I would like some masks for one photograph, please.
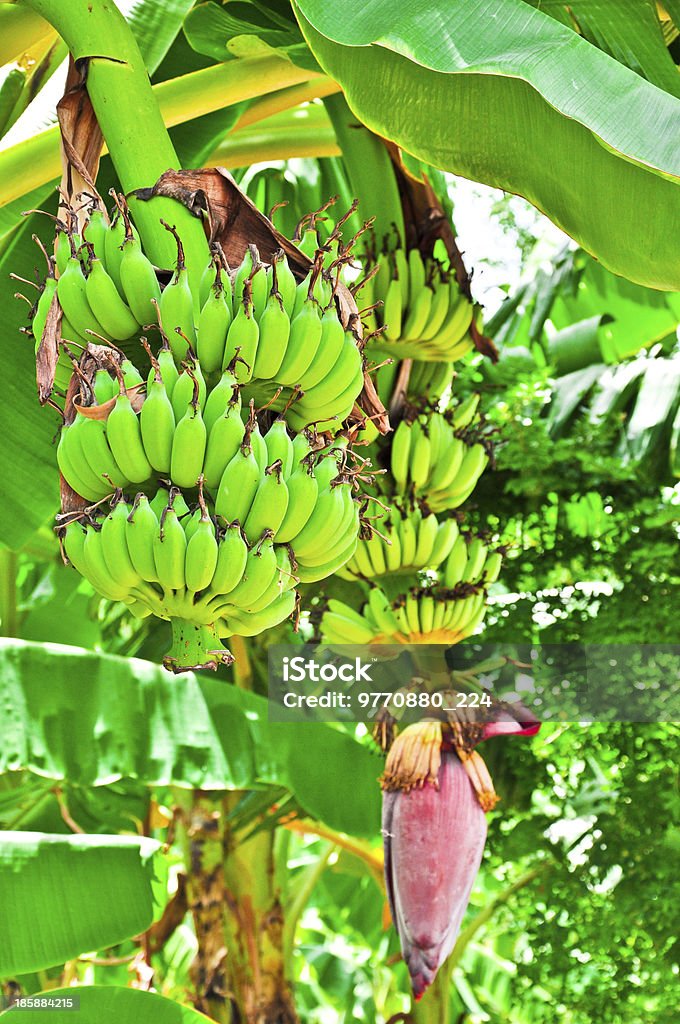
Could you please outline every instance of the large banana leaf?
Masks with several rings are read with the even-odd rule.
[[[293,793],[305,811],[336,829],[354,834],[374,835],[379,821],[379,758],[351,736],[325,724],[288,724],[268,722],[265,699],[220,681],[186,674],[180,679],[149,662],[101,655],[72,648],[0,639],[0,707],[6,709],[0,721],[0,773],[27,769],[45,777],[85,786],[102,785],[120,778],[138,779],[149,785],[191,787],[207,790],[241,789],[266,784],[283,785]]]
[[[36,1000],[43,998],[52,1004],[47,1015],[51,1024],[73,1024],[74,1018],[80,1024],[204,1024],[210,1019],[191,1008],[155,994],[139,990],[110,986],[80,986],[40,992],[31,998]],[[20,1019],[27,1024],[45,1024],[46,1009],[22,1009]],[[79,999],[79,1010],[53,1008],[57,999]],[[14,1021],[16,1012],[9,1010],[0,1015]]]
[[[165,903],[167,880],[160,844],[153,840],[128,836],[54,835],[30,832],[0,832],[0,978],[45,969],[91,950],[105,948],[146,930]]]
[[[680,96],[680,76],[664,41],[655,0],[569,0],[529,0],[533,6],[561,21],[570,28],[578,30],[585,38],[654,84],[676,96]]]
[[[434,166],[523,195],[614,272],[654,288],[680,290],[680,253],[675,240],[680,222],[680,162],[676,141],[680,127],[680,102],[555,20],[521,0],[417,0],[397,7],[382,0],[345,0],[332,6],[321,0],[299,0],[296,9],[304,35],[321,66],[342,85],[352,111],[368,126]]]

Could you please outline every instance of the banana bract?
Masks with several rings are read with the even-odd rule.
[[[390,908],[415,997],[419,999],[434,979],[439,968],[453,949],[482,858],[487,832],[486,818],[469,778],[458,757],[453,751],[442,751],[436,785],[430,782],[406,792],[402,790],[388,791],[383,793],[382,832],[384,839],[386,888]]]

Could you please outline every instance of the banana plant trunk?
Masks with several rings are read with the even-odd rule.
[[[275,863],[275,830],[262,830],[244,841],[231,829],[229,816],[242,794],[232,793],[222,797],[197,792],[181,798],[180,818],[187,873],[187,891],[199,948],[192,969],[196,1008],[220,1024],[298,1024],[290,983],[286,977],[283,947],[283,913]]]

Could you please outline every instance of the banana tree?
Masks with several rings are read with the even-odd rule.
[[[326,268],[315,219],[296,247],[270,228],[215,172],[186,176],[181,167],[228,162],[233,166],[281,154],[304,102],[324,96],[326,114],[311,123],[301,155],[344,154],[349,191],[363,198],[362,220],[373,216],[375,295],[390,318],[369,302],[369,351],[399,360],[403,374],[382,374],[382,391],[402,418],[399,445],[414,452],[403,482],[397,448],[367,432],[366,419],[388,433],[386,410],[364,367],[334,414],[349,419],[364,382],[355,425],[389,462],[396,488],[378,486],[371,500],[393,499],[404,482],[437,492],[447,514],[464,501],[488,461],[488,445],[475,418],[476,404],[435,416],[443,448],[452,439],[466,464],[465,480],[430,479],[420,463],[429,449],[429,412],[417,407],[432,365],[460,358],[484,338],[451,228],[427,233],[417,223],[418,201],[442,168],[526,194],[610,268],[654,289],[676,289],[680,278],[667,227],[676,215],[678,170],[667,138],[679,116],[670,74],[654,76],[659,50],[643,66],[652,84],[603,50],[612,26],[586,20],[567,26],[518,0],[475,4],[473,19],[459,4],[399,10],[386,36],[378,5],[343,4],[340,20],[310,0],[295,6],[240,4],[235,14],[216,4],[137,4],[130,25],[107,3],[26,0],[3,11],[9,60],[34,51],[52,69],[55,45],[68,47],[72,60],[60,124],[0,153],[4,201],[2,267],[31,283],[34,259],[28,240],[43,222],[41,212],[20,223],[20,209],[41,206],[57,218],[62,209],[49,197],[62,170],[59,141],[64,145],[66,199],[88,190],[96,205],[110,183],[120,189],[119,250],[142,244],[160,299],[185,287],[199,295],[211,254],[202,221],[223,209],[220,237],[211,234],[215,300],[224,295],[216,244],[245,269],[240,280],[246,319],[260,264],[232,242],[234,209],[267,234],[274,295],[279,295],[275,253],[280,246],[300,281],[310,274],[309,298]],[[250,625],[235,614],[229,627],[240,663],[231,678],[239,687],[185,681],[180,688],[154,666],[17,645],[7,647],[10,685],[6,772],[28,772],[72,787],[133,779],[166,792],[169,828],[189,869],[158,921],[130,913],[117,930],[105,914],[74,936],[66,928],[49,954],[9,963],[7,971],[44,970],[72,955],[145,932],[132,957],[138,987],[149,986],[152,963],[189,909],[197,942],[191,975],[196,1007],[214,1020],[296,1021],[291,984],[296,922],[325,864],[289,884],[287,835],[299,819],[338,848],[381,870],[376,847],[347,837],[377,835],[378,772],[365,743],[349,732],[272,727],[254,693],[261,666],[241,640]],[[51,440],[56,421],[31,398],[33,352],[17,347],[5,425],[8,492],[1,537],[11,548],[21,547],[55,510],[58,482]],[[441,636],[453,642],[474,631],[484,615],[485,587],[501,567],[480,538],[470,547],[451,524],[434,539],[432,517],[422,522],[408,571],[440,566],[442,587],[465,582],[473,595],[455,594]],[[369,636],[433,634],[435,599],[425,591],[403,610],[386,584],[370,618],[351,607],[372,568],[392,568],[375,540],[351,563],[357,536],[325,574],[349,565],[342,599],[325,619],[326,638],[332,638],[332,614],[342,642],[357,616]],[[200,1019],[196,1012],[147,994],[83,987],[81,994],[87,1015]],[[74,207],[64,267],[86,261],[89,293],[99,274],[93,222]],[[176,638],[186,667],[219,643],[193,612]],[[114,448],[114,407],[130,412],[143,380],[125,381],[122,362],[115,365],[120,391],[87,404],[105,409]],[[70,472],[63,451],[61,498],[66,515],[80,513],[71,493],[97,501],[97,489]],[[451,1008],[441,983],[414,1012],[416,1021],[445,1020]],[[336,284],[325,298],[360,335],[358,309]],[[138,612],[176,618],[177,605],[154,604],[144,588],[130,593]],[[31,780],[28,793],[9,787],[10,823],[34,811]],[[58,785],[41,794],[75,832],[79,827]],[[358,783],[340,799],[326,785],[351,763]],[[195,366],[185,371],[191,422],[197,418],[200,387]],[[172,490],[160,522],[160,544],[179,520]],[[94,739],[87,756],[76,758],[65,739],[75,731]],[[534,57],[540,48],[561,48],[562,60],[551,74]],[[36,845],[18,835],[8,857],[11,871]],[[17,629],[9,580],[2,602],[5,632]],[[465,746],[444,752],[446,765],[477,761],[475,752]],[[307,570],[308,583],[319,579],[301,557],[298,564],[276,562],[276,572]],[[237,376],[238,360],[256,355],[238,346],[221,369]],[[8,126],[21,110],[23,93],[7,91]],[[107,526],[93,517],[84,564]],[[84,572],[97,591],[112,600],[129,594],[106,589],[96,572]],[[328,493],[328,544],[332,538],[339,487]],[[42,669],[53,681],[48,693],[27,694]],[[149,909],[149,881],[137,864],[132,874]],[[272,492],[280,485],[283,458],[266,468]],[[199,483],[197,532],[210,521]],[[72,389],[66,393],[67,416],[83,416]],[[151,355],[153,384],[162,384],[161,356]],[[123,870],[122,852],[110,840],[112,870]],[[79,365],[79,377],[94,391],[96,371]],[[244,426],[247,448],[258,425],[254,413]],[[443,127],[451,110],[458,111],[456,136]],[[447,933],[432,972],[456,938]],[[331,232],[338,266],[348,256]],[[68,318],[65,297],[49,309]],[[151,832],[152,810],[150,806],[139,831]],[[325,766],[322,780],[309,770],[314,761]],[[132,521],[141,501],[117,518]],[[393,539],[407,537],[408,514]],[[393,914],[403,897],[391,886]],[[110,155],[98,166],[102,140]],[[363,159],[375,175],[357,173]],[[447,33],[434,33],[444,13]],[[405,218],[404,195],[414,202]],[[191,327],[179,335],[190,345]]]

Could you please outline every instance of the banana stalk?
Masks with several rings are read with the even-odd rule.
[[[115,6],[102,0],[71,0],[67,5],[61,0],[26,0],[26,5],[52,25],[66,42],[75,61],[87,61],[87,90],[123,190],[127,193],[137,188],[152,185],[167,169],[179,169],[179,161],[165,126],[137,43],[125,19]],[[176,201],[160,197],[147,202],[130,201],[147,255],[157,266],[170,267],[174,264],[175,248],[173,240],[158,224],[162,217],[175,225],[183,240],[190,277],[197,287],[210,254],[201,223]]]
[[[194,670],[216,670],[220,664],[228,665],[233,663],[234,658],[229,651],[224,648],[213,626],[203,625],[177,618],[172,618],[172,647],[163,659],[164,667],[176,673]]]

